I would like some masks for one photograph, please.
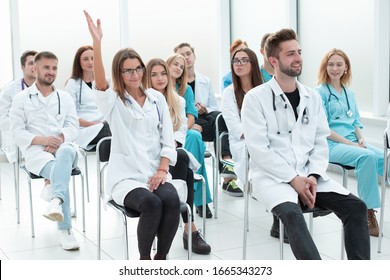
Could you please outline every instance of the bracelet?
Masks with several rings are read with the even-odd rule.
[[[160,168],[156,170],[158,171],[162,171],[166,173],[167,175],[168,173],[168,171],[164,169]]]

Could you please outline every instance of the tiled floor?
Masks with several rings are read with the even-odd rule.
[[[73,224],[76,237],[81,242],[81,248],[77,251],[65,251],[59,246],[57,238],[56,225],[41,216],[47,204],[38,197],[44,182],[40,180],[33,181],[35,226],[36,238],[31,237],[27,184],[23,173],[21,176],[21,220],[20,224],[16,224],[15,196],[14,196],[12,170],[10,165],[6,163],[1,163],[0,235],[0,260],[25,260],[93,260],[97,258],[96,233],[97,229],[96,220],[97,213],[96,198],[96,184],[95,159],[94,155],[89,155],[90,202],[86,205],[86,233],[82,232],[82,228],[80,192],[78,191],[77,209],[79,217],[73,220]],[[242,259],[243,237],[243,228],[244,198],[231,197],[219,191],[219,214],[217,219],[207,219],[206,238],[212,249],[211,254],[205,256],[193,254],[193,259],[198,260],[229,260]],[[275,260],[279,259],[279,241],[269,236],[269,231],[272,221],[271,215],[260,203],[250,199],[249,215],[250,219],[250,229],[248,233],[247,259],[258,259]],[[328,216],[315,219],[313,236],[323,259],[340,259],[341,224],[333,214]],[[102,259],[123,259],[124,255],[121,220],[113,210],[108,208],[103,214],[102,247]],[[377,238],[371,238],[371,253],[372,259],[381,260],[390,260],[390,195],[388,191],[386,201],[387,207],[385,215],[384,236],[382,246],[382,253],[377,253]],[[170,259],[186,259],[186,252],[183,248],[182,239],[183,228],[179,228],[170,252]],[[138,259],[138,254],[136,238],[136,219],[129,221],[130,227],[130,259]],[[285,247],[285,259],[294,259],[289,246]],[[350,176],[349,183],[350,189],[355,193],[356,180]],[[196,223],[198,227],[202,227],[202,220],[196,215]],[[340,181],[341,175],[330,172],[331,176]],[[210,164],[208,168],[211,175]]]

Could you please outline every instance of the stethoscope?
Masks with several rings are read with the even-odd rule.
[[[276,96],[273,90],[271,89],[273,97],[273,108],[277,124],[277,134],[279,135],[288,134],[289,134],[293,131],[290,129],[289,128],[287,133],[282,133],[280,129],[280,123],[277,112],[276,103]],[[285,105],[283,105],[286,117],[288,127],[293,127],[293,125],[289,126],[290,120],[287,114],[288,105],[286,99],[283,94],[280,96],[284,104]],[[309,116],[309,112],[307,106],[303,111],[302,120],[302,124],[308,125],[310,120],[308,114]]]
[[[61,101],[58,91],[56,91],[56,93],[58,101],[58,111],[56,117],[55,117],[57,121],[60,121],[62,119],[61,112]],[[30,92],[29,97],[30,99],[35,108],[36,108],[40,105],[38,103],[38,106],[36,106],[32,98],[32,96],[35,96],[38,100],[39,102],[38,93],[33,94],[31,93]]]
[[[344,86],[342,84],[342,89],[345,94],[346,98],[347,105],[348,109],[346,113],[346,114],[349,118],[353,116],[353,113],[350,107],[349,99],[348,98],[347,93]],[[330,102],[331,96],[333,96],[338,100],[336,101],[340,102],[340,99],[336,95],[332,93],[327,83],[326,85],[330,94],[328,98],[328,107],[330,107]],[[330,112],[330,108],[328,108],[329,110],[329,114]]]
[[[143,118],[138,116],[134,107],[133,103],[130,98],[129,98],[125,96],[125,100],[130,106],[131,107],[134,114],[135,119],[137,120],[141,120]],[[160,112],[156,101],[153,102],[156,107],[156,109],[158,117],[159,125],[158,123],[158,128],[161,129],[162,129],[162,125]]]

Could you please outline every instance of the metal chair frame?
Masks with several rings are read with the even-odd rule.
[[[388,142],[388,135],[386,131],[385,131],[383,136],[384,142],[384,161],[383,172],[381,188],[381,205],[380,214],[379,231],[378,244],[377,253],[381,253],[382,240],[383,236],[384,214],[385,203],[386,191],[386,185],[390,184],[389,177],[389,166],[390,148]]]
[[[73,198],[74,206],[74,217],[77,217],[76,198],[75,181],[74,176],[80,175],[81,179],[82,193],[82,218],[83,232],[85,232],[85,207],[84,186],[84,181],[83,174],[80,169],[77,167],[72,170],[72,171],[71,175],[73,183],[73,192],[74,200]],[[25,174],[26,174],[29,190],[30,213],[31,229],[33,239],[35,236],[34,220],[33,209],[32,188],[32,180],[39,179],[45,179],[42,177],[34,174],[28,171],[24,164],[20,166],[20,167]]]

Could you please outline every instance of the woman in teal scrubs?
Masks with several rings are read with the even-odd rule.
[[[349,59],[345,53],[338,49],[331,49],[324,57],[320,65],[318,76],[318,82],[319,86],[316,89],[322,97],[324,107],[327,117],[331,133],[328,138],[329,152],[329,161],[332,162],[355,167],[355,171],[358,187],[358,196],[366,203],[368,210],[368,224],[371,236],[379,236],[379,230],[375,215],[375,208],[380,208],[380,200],[377,175],[383,175],[383,151],[376,147],[365,142],[362,131],[363,126],[360,120],[360,116],[354,93],[348,86],[351,80],[351,65]]]

